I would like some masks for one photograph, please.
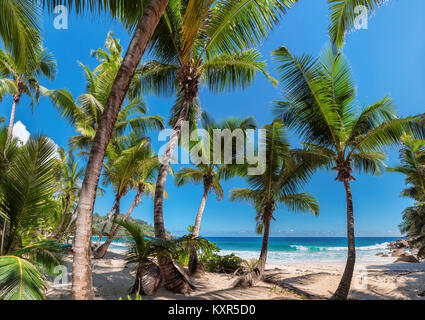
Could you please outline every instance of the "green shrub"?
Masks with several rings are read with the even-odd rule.
[[[243,271],[243,265],[242,267],[243,259],[233,254],[225,255],[226,256],[221,256],[217,254],[213,254],[208,257],[201,257],[201,261],[207,271],[212,272],[235,273],[240,275]]]

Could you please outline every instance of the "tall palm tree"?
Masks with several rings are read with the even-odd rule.
[[[56,62],[52,54],[47,52],[44,48],[39,47],[34,50],[34,59],[30,60],[23,66],[19,64],[14,55],[10,53],[0,50],[0,77],[5,78],[1,80],[5,84],[7,80],[11,80],[12,82],[8,81],[10,92],[13,96],[13,103],[9,123],[8,136],[11,137],[13,128],[16,108],[24,94],[28,95],[31,100],[31,107],[33,111],[34,103],[38,103],[42,88],[38,80],[43,76],[53,81],[56,74]]]
[[[59,165],[59,183],[61,194],[64,200],[64,205],[63,210],[60,221],[56,229],[52,234],[52,238],[58,238],[59,234],[63,231],[64,224],[67,218],[72,220],[72,215],[69,214],[69,210],[72,204],[78,199],[83,171],[79,166],[79,162],[75,160],[75,159],[70,151],[67,155],[63,149],[59,149],[60,158],[61,158]]]
[[[121,200],[127,193],[130,189],[136,189],[137,192],[132,205],[127,213],[123,218],[124,221],[129,217],[136,205],[140,202],[142,194],[152,190],[152,184],[143,179],[151,177],[157,172],[160,163],[158,157],[156,157],[149,143],[149,139],[132,134],[128,137],[124,137],[118,141],[114,141],[108,149],[108,161],[105,165],[104,180],[104,185],[112,185],[115,191],[115,202],[113,208],[108,216],[108,219],[104,225],[100,234],[99,239],[103,236],[105,230],[112,218],[116,219],[120,214],[120,204]],[[108,233],[106,241],[96,250],[95,259],[103,258],[106,253],[109,246],[119,231],[120,226],[117,226],[114,220]]]
[[[21,69],[27,64],[28,60],[32,60],[36,55],[34,52],[41,40],[40,30],[42,10],[38,2],[29,0],[0,0],[0,37],[7,51],[9,51],[15,57],[14,61]]]
[[[193,143],[193,148],[201,143],[201,147],[197,149],[198,155],[206,158],[200,163],[195,165],[195,168],[183,168],[178,171],[175,176],[175,183],[180,186],[190,183],[203,184],[203,196],[197,213],[193,230],[191,234],[194,239],[198,238],[203,214],[208,196],[210,192],[214,192],[220,201],[223,196],[223,191],[221,185],[222,180],[230,178],[235,172],[230,168],[236,164],[216,164],[214,161],[218,155],[213,156],[215,145],[213,139],[208,139],[205,144],[200,136],[200,140]],[[254,129],[257,127],[256,122],[251,116],[244,119],[230,118],[218,123],[204,111],[202,115],[201,128],[212,138],[215,130],[232,130],[239,129],[243,131],[250,129]],[[198,259],[196,246],[190,246],[189,270],[189,274],[195,277],[200,277],[203,273],[203,268]],[[235,158],[236,148],[232,148],[232,158]],[[222,149],[225,149],[222,143]],[[224,155],[223,151],[220,155]]]
[[[295,212],[300,211],[304,212],[310,211],[316,216],[319,212],[319,205],[315,197],[310,194],[300,192],[300,189],[307,183],[315,168],[321,165],[323,157],[319,156],[317,158],[308,151],[298,150],[291,150],[289,146],[289,139],[282,123],[276,121],[269,125],[264,126],[265,132],[264,142],[266,153],[266,160],[264,173],[260,175],[245,176],[250,188],[244,188],[232,189],[230,197],[231,201],[246,201],[253,204],[257,213],[257,230],[263,234],[262,246],[259,258],[257,277],[261,277],[264,270],[267,258],[269,235],[270,237],[270,226],[274,213],[282,203],[288,210]]]
[[[355,180],[352,175],[353,169],[366,173],[375,174],[380,174],[384,166],[385,155],[382,151],[383,147],[399,143],[401,137],[404,132],[411,132],[419,136],[423,134],[422,126],[412,119],[401,119],[397,118],[393,104],[390,98],[386,97],[361,110],[357,107],[356,94],[356,88],[353,82],[350,67],[341,53],[336,53],[330,49],[326,50],[321,59],[316,59],[308,55],[294,57],[287,48],[281,47],[273,52],[274,59],[281,75],[281,81],[284,85],[284,100],[275,103],[275,113],[288,127],[297,131],[305,141],[308,148],[328,157],[329,167],[337,172],[336,180],[343,183],[346,192],[347,210],[347,222],[348,256],[346,266],[339,286],[332,298],[337,299],[346,299],[348,295],[355,264],[355,244],[353,210],[353,204],[351,188],[351,181]]]
[[[176,93],[177,97],[175,105],[172,109],[170,124],[173,129],[164,154],[156,185],[154,204],[154,224],[156,237],[165,239],[165,230],[163,218],[163,201],[164,189],[173,152],[180,136],[184,121],[194,119],[199,110],[198,92],[200,84],[204,83],[210,91],[217,93],[239,88],[244,88],[251,84],[257,72],[261,72],[274,83],[275,81],[269,75],[258,51],[248,48],[259,43],[279,21],[279,18],[297,1],[293,0],[278,1],[274,0],[248,1],[234,1],[220,0],[213,2],[205,0],[189,0],[187,3],[183,1],[171,1],[152,38],[151,52],[156,59],[145,64],[139,71],[141,90],[167,95]],[[181,292],[189,291],[189,286],[179,282],[164,274],[165,286],[172,291]],[[173,263],[169,259],[160,262],[160,266]]]
[[[86,300],[94,298],[90,260],[90,247],[93,210],[99,179],[102,169],[104,156],[112,134],[118,114],[127,94],[129,86],[133,78],[136,69],[151,39],[153,33],[168,3],[168,0],[148,0],[144,1],[122,0],[100,0],[96,1],[86,0],[45,0],[41,2],[51,10],[58,4],[64,4],[70,6],[75,5],[77,12],[87,9],[99,12],[105,9],[112,13],[117,18],[122,20],[130,29],[134,29],[133,35],[126,54],[113,83],[92,144],[82,188],[78,210],[78,217],[76,223],[75,243],[73,266],[73,299]]]

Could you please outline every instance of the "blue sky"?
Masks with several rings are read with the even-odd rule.
[[[360,103],[372,103],[388,94],[394,99],[400,115],[404,116],[423,113],[425,97],[425,38],[419,35],[425,30],[425,0],[409,0],[409,6],[403,1],[393,1],[381,8],[370,18],[367,30],[360,30],[348,36],[344,52],[350,61],[358,88]],[[118,24],[105,17],[70,17],[68,30],[56,30],[53,26],[53,17],[46,15],[44,21],[45,46],[56,56],[59,72],[55,83],[42,82],[47,88],[68,88],[75,98],[84,92],[84,77],[77,60],[93,68],[97,62],[90,57],[90,51],[103,46],[108,31],[113,30],[125,48],[128,44],[130,35]],[[412,202],[398,197],[403,185],[403,178],[400,174],[388,173],[378,177],[356,175],[357,180],[352,184],[355,215],[356,234],[360,236],[397,236],[402,210]],[[308,214],[291,214],[283,208],[275,213],[276,220],[271,224],[272,236],[344,236],[346,228],[345,215],[345,194],[342,184],[334,181],[334,173],[318,172],[305,190],[317,196],[321,206],[320,217],[314,217]],[[270,52],[284,44],[295,54],[307,53],[318,56],[327,43],[327,29],[329,17],[326,0],[300,0],[298,4],[286,14],[280,25],[259,49],[267,60],[272,74],[276,76],[270,58]],[[202,87],[200,95],[202,107],[219,120],[231,116],[245,117],[249,115],[255,117],[261,126],[272,121],[271,101],[279,98],[279,90],[274,87],[260,74],[248,90],[215,96]],[[224,184],[225,197],[219,202],[211,195],[207,203],[200,233],[205,236],[254,236],[254,209],[246,204],[229,202],[228,197],[230,189],[245,186],[243,179],[235,179]],[[73,129],[57,112],[46,99],[42,99],[32,115],[27,98],[23,99],[17,110],[16,121],[21,121],[32,134],[41,133],[50,137],[60,146],[66,148],[69,137],[75,134]],[[178,189],[174,184],[173,179],[169,177],[166,188],[169,196],[164,205],[164,216],[166,228],[176,235],[184,233],[188,225],[193,224],[202,193],[202,187],[189,185]],[[147,97],[150,113],[167,116],[174,100]],[[142,203],[133,213],[134,217],[153,223],[153,204],[151,199],[144,198]],[[113,200],[112,190],[108,188],[108,194],[96,199],[95,212],[105,215],[110,210]],[[6,98],[0,105],[0,116],[9,117],[11,98]],[[397,150],[389,150],[389,166],[397,163]],[[133,197],[132,192],[122,202],[122,212],[128,209]]]

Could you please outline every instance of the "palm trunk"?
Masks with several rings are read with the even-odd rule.
[[[94,139],[86,169],[85,177],[82,186],[77,219],[74,246],[74,256],[72,270],[72,292],[74,300],[85,300],[94,299],[94,293],[92,285],[91,254],[91,250],[90,245],[92,233],[92,220],[93,210],[99,178],[102,170],[104,155],[112,133],[119,111],[124,100],[136,69],[142,57],[154,31],[168,3],[168,0],[150,0],[144,11],[142,18],[137,26],[125,57],[115,79],[112,87]]]
[[[193,277],[201,277],[205,271],[201,263],[198,258],[197,249],[195,245],[191,245],[190,251],[189,264],[189,274]],[[207,185],[204,185],[204,193],[198,211],[196,218],[193,232],[192,237],[195,239],[199,237],[200,226],[208,195],[211,187]]]
[[[158,238],[165,239],[166,236],[163,218],[163,200],[166,180],[168,175],[169,170],[172,157],[180,136],[183,124],[187,117],[191,103],[187,101],[184,103],[178,119],[174,127],[166,148],[159,171],[156,185],[154,201],[154,222],[155,236]]]
[[[353,205],[351,189],[349,179],[347,178],[343,180],[346,194],[347,210],[347,230],[348,252],[348,256],[344,272],[338,287],[336,291],[330,299],[337,300],[347,300],[349,292],[354,271],[356,257],[355,246],[354,224],[353,209]]]
[[[114,223],[113,224],[106,240],[100,247],[96,250],[95,259],[100,259],[104,257],[110,245],[113,241],[117,234],[120,229],[121,226]],[[140,203],[142,195],[144,191],[144,188],[139,188],[138,192],[135,197],[131,206],[127,212],[124,216],[122,220],[124,221],[128,219],[135,207]]]
[[[58,237],[57,240],[60,241],[61,241],[70,228],[72,224],[75,220],[75,218],[74,217],[78,207],[76,207],[68,222],[68,223],[65,228],[62,232]]]
[[[163,217],[163,202],[164,190],[172,156],[182,130],[182,126],[187,117],[192,101],[185,101],[167,145],[166,151],[159,171],[156,186],[154,202],[154,225],[155,237],[165,239],[166,235]],[[188,293],[192,291],[193,287],[174,265],[169,256],[168,257],[166,252],[158,257],[158,262],[164,282],[164,286],[169,290],[180,293]]]
[[[13,101],[11,113],[9,123],[8,132],[8,136],[7,134],[8,139],[11,139],[13,131],[14,122],[16,110],[16,108],[20,100],[20,95],[18,94],[13,96]]]
[[[100,233],[98,237],[98,239],[95,245],[97,247],[99,246],[108,225],[111,219],[113,214],[117,211],[117,206],[119,206],[119,201],[117,197],[115,200],[115,202],[110,212],[108,213],[106,222],[104,224]]]
[[[269,238],[270,234],[270,226],[273,212],[266,212],[266,215],[264,220],[262,246],[259,259],[259,266],[258,268],[260,272],[260,278],[264,271],[267,259],[268,247]]]
[[[62,214],[61,220],[56,230],[52,235],[51,237],[56,238],[60,232],[65,221],[66,215],[70,202],[70,198],[69,195],[66,199],[66,203],[65,208]]]

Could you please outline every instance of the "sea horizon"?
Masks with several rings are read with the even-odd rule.
[[[268,264],[274,265],[291,264],[341,264],[345,263],[347,255],[347,237],[270,237],[268,251]],[[356,237],[357,262],[361,264],[386,263],[390,263],[395,259],[390,256],[389,243],[404,237]],[[220,248],[219,255],[226,255],[233,254],[244,259],[258,259],[261,248],[262,237],[234,237],[225,236],[221,237],[203,237],[216,244]],[[121,250],[126,249],[125,239],[118,239],[112,244],[111,248]],[[378,252],[389,256],[387,257],[377,256]]]

